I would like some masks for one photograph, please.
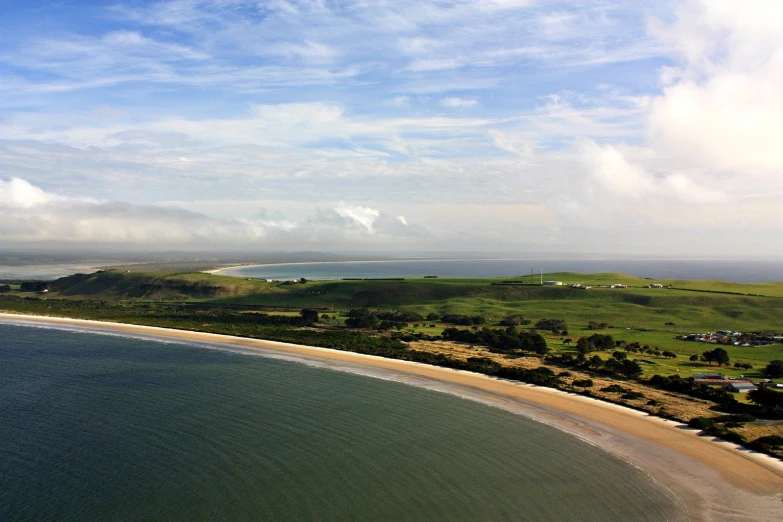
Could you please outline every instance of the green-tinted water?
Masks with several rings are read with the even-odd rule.
[[[125,338],[0,324],[0,520],[13,520],[659,520],[679,516],[673,504],[653,482],[632,467],[595,448],[558,431],[513,414],[464,400],[399,384],[272,359]]]

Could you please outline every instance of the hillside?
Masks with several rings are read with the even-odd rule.
[[[54,296],[78,299],[85,298],[107,300],[174,300],[203,299],[250,294],[260,287],[260,283],[243,279],[197,273],[135,272],[126,272],[115,270],[108,270],[89,274],[78,274],[58,279],[50,284],[50,290]]]

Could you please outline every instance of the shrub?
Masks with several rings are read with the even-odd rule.
[[[510,315],[501,320],[499,324],[503,326],[512,326],[525,325],[530,324],[530,320],[521,315]]]
[[[757,439],[752,442],[762,444],[769,447],[776,448],[783,446],[783,437],[775,435],[771,435],[767,436],[764,436]]]
[[[577,380],[574,380],[572,383],[573,386],[588,388],[593,387],[594,383],[591,379],[581,379]]]
[[[610,393],[628,393],[632,391],[619,385],[615,384],[604,387],[599,391]]]
[[[696,429],[705,430],[711,428],[715,426],[715,421],[704,417],[696,417],[688,420],[688,426]]]
[[[534,326],[538,329],[553,331],[561,331],[567,329],[567,325],[565,320],[559,319],[540,319]]]
[[[643,393],[634,391],[631,391],[626,393],[621,396],[622,399],[631,400],[637,400],[642,399],[645,397]]]

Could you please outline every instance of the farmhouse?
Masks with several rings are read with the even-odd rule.
[[[561,281],[543,281],[542,285],[553,286],[561,286],[565,284]]]

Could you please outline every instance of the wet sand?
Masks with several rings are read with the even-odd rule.
[[[319,366],[392,380],[456,395],[521,414],[567,432],[601,448],[638,467],[671,492],[690,520],[783,520],[783,462],[709,437],[700,437],[682,424],[657,418],[635,410],[556,390],[509,381],[474,373],[329,349],[206,333],[106,322],[0,313],[0,321],[8,323],[61,327],[192,343],[292,359]]]

